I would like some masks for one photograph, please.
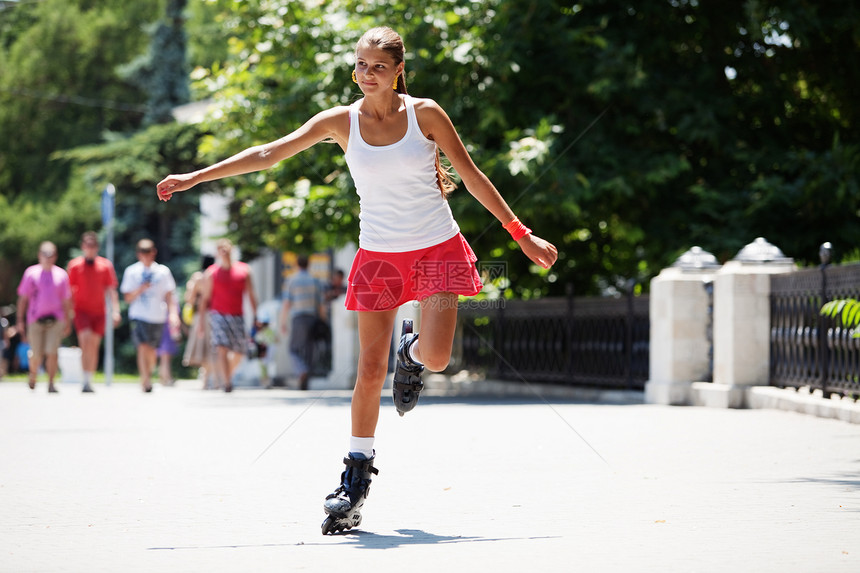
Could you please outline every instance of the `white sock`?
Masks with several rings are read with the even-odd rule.
[[[372,458],[374,452],[373,448],[375,437],[361,437],[351,436],[349,450],[350,453],[359,453],[363,455],[368,459]]]
[[[415,356],[414,352],[419,341],[415,340],[412,344],[408,346],[407,351],[407,355],[410,360],[415,364],[422,365],[420,364],[424,364],[419,360]]]
[[[94,376],[94,373],[90,372],[84,372],[84,383],[85,385],[89,385],[92,381]]]

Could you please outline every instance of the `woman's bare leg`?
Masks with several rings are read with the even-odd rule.
[[[413,356],[430,371],[439,372],[445,369],[450,361],[452,346],[457,324],[457,309],[458,295],[446,292],[441,292],[424,299],[421,303],[420,337],[412,348]]]
[[[356,383],[351,404],[352,426],[352,437],[373,437],[378,423],[381,392],[387,374],[389,352],[396,313],[395,309],[390,311],[372,312],[358,312],[359,343],[360,347]]]

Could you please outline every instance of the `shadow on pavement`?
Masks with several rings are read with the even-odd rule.
[[[499,406],[550,404],[555,405],[580,405],[599,406],[642,405],[635,403],[620,403],[608,401],[598,402],[565,398],[516,396],[445,396],[421,395],[418,407],[440,405]],[[303,394],[281,395],[261,393],[244,393],[243,400],[210,400],[200,406],[211,408],[224,408],[257,406],[267,406],[273,403],[281,403],[293,405],[302,405],[317,404],[324,407],[337,407],[348,406],[352,400],[350,395],[325,391],[317,392],[311,391]],[[385,389],[381,398],[381,405],[392,406],[391,390]]]
[[[860,479],[857,479],[857,475],[850,475],[846,474],[844,477],[822,478],[799,478],[793,481],[796,483],[809,483],[829,485],[837,486],[843,488],[856,490],[860,489]]]
[[[353,544],[368,549],[386,549],[410,545],[423,545],[490,542],[521,540],[546,539],[550,537],[522,537],[500,538],[490,538],[455,536],[442,536],[415,529],[401,529],[396,531],[399,535],[386,535],[356,530],[346,532],[339,534],[348,537]]]
[[[516,537],[507,537],[491,538],[437,535],[416,529],[401,529],[396,531],[399,535],[378,534],[356,529],[326,536],[326,540],[333,540],[344,539],[351,545],[367,549],[387,549],[412,545],[432,545],[466,543],[476,543],[510,541],[522,541],[540,539],[558,539],[560,536]],[[206,550],[276,547],[332,545],[330,541],[325,542],[270,543],[254,544],[238,544],[203,546],[150,547],[146,550],[153,551]]]

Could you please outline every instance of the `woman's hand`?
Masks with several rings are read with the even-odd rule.
[[[542,267],[546,269],[550,268],[556,261],[558,256],[557,249],[554,245],[541,238],[530,233],[519,239],[518,244],[525,255],[531,260]]]
[[[160,201],[167,201],[171,198],[173,193],[184,191],[191,188],[196,184],[193,173],[187,173],[185,174],[175,174],[169,175],[157,184],[157,195]]]

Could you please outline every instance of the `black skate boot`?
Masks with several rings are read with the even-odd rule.
[[[400,343],[398,349],[393,384],[393,400],[398,413],[401,417],[407,412],[411,411],[417,404],[420,393],[424,386],[420,376],[424,369],[423,365],[415,362],[409,357],[408,350],[417,340],[419,335],[413,333],[413,325],[412,320],[403,320]]]
[[[351,453],[343,460],[346,467],[341,476],[341,485],[332,493],[327,496],[324,503],[324,510],[328,515],[322,524],[322,534],[324,535],[350,529],[361,524],[362,517],[360,512],[368,495],[372,474],[378,474],[378,470],[371,465],[376,456],[367,459],[360,454]]]

